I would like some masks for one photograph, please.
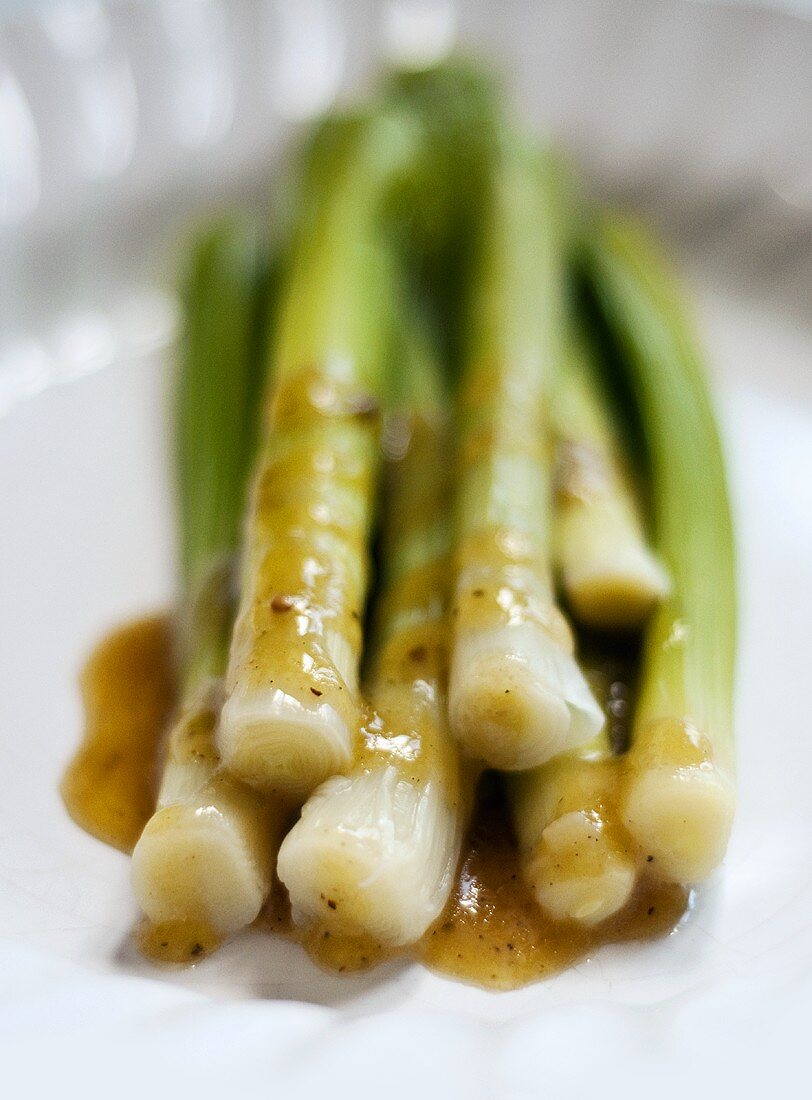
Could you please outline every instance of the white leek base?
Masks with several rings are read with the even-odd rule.
[[[131,872],[133,889],[139,906],[153,924],[203,922],[222,937],[231,934],[248,925],[257,917],[270,885],[269,870],[256,860],[249,841],[234,822],[213,806],[190,803],[165,806],[150,819],[133,851]]]
[[[623,809],[624,823],[647,856],[654,857],[646,867],[660,878],[689,885],[703,881],[722,862],[728,842],[735,808],[735,798],[733,784],[711,763],[677,768],[667,764],[635,774],[627,786]]]
[[[291,696],[276,690],[233,693],[223,708],[217,738],[219,752],[226,768],[239,779],[262,791],[295,797],[304,797],[326,778],[346,769],[351,759],[352,737],[346,724],[332,706],[324,704],[307,707]]]
[[[328,779],[306,802],[299,821],[281,844],[277,874],[288,890],[295,922],[304,927],[316,922],[346,934],[368,934],[383,943],[394,946],[415,942],[439,915],[449,895],[461,840],[460,811],[449,805],[436,781],[418,785],[402,777],[395,766],[387,765],[366,773]]]
[[[657,603],[668,593],[668,579],[662,567],[643,543],[635,540],[613,548],[593,543],[573,554],[570,544],[562,548],[563,584],[576,618],[588,625],[605,628],[633,628],[643,624]]]
[[[573,811],[553,820],[543,831],[538,845],[524,856],[524,874],[541,908],[553,919],[559,921],[575,921],[587,926],[594,926],[615,914],[627,904],[636,883],[637,871],[632,855],[623,851],[591,816],[581,811]]]
[[[557,645],[546,631],[534,623],[530,622],[477,632],[465,632],[454,641],[449,687],[449,709],[452,732],[470,757],[484,761],[488,766],[507,771],[524,770],[543,764],[561,752],[583,745],[600,731],[605,720],[574,657]]]

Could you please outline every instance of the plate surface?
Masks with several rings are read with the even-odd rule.
[[[431,1081],[438,1095],[512,1097],[577,1095],[607,1075],[663,1089],[661,1072],[668,1067],[667,1091],[713,1070],[729,1089],[760,1078],[776,1092],[803,1045],[812,1001],[809,783],[812,747],[803,693],[809,678],[809,603],[812,532],[812,329],[730,298],[698,276],[694,281],[728,443],[740,540],[741,640],[738,700],[740,810],[725,869],[702,893],[693,919],[664,942],[608,949],[549,982],[507,994],[491,994],[438,978],[415,966],[385,967],[369,975],[339,979],[319,973],[297,948],[272,938],[247,934],[193,970],[156,972],[134,955],[128,939],[134,916],[126,858],[85,836],[66,819],[55,788],[81,727],[76,675],[85,654],[102,630],[128,616],[166,605],[172,590],[171,504],[165,466],[165,364],[161,355],[136,357],[37,396],[0,422],[0,493],[5,515],[0,538],[1,669],[0,736],[6,781],[0,808],[0,1044],[6,1064],[40,1082],[91,1072],[99,1087],[127,1061],[125,1088],[160,1064],[162,1074],[202,1075],[204,1088],[239,1086],[257,1096],[268,1079],[305,1091],[328,1079],[341,1091],[363,1065],[364,1081],[346,1095],[365,1096],[386,1085],[388,1097],[406,1096]],[[39,1057],[46,1029],[48,1058]]]

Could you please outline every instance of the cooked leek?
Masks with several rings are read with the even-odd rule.
[[[309,152],[299,228],[282,294],[273,362],[276,384],[247,521],[240,606],[231,646],[225,704],[217,741],[230,771],[260,789],[303,798],[319,783],[349,765],[360,713],[358,682],[362,619],[369,575],[368,545],[378,469],[379,403],[391,341],[392,313],[391,257],[380,227],[382,208],[392,178],[411,152],[412,129],[392,114],[326,122]]]
[[[181,348],[176,414],[181,556],[185,595],[181,639],[182,697],[178,716],[170,731],[156,812],[147,824],[133,852],[132,879],[136,898],[148,918],[156,925],[205,928],[216,938],[232,933],[255,919],[270,887],[274,848],[280,825],[279,814],[258,795],[222,772],[214,740],[233,613],[232,574],[248,465],[252,455],[261,380],[263,301],[267,288],[257,235],[246,226],[224,222],[205,232],[196,243],[184,295],[186,325]]]
[[[667,590],[667,576],[645,541],[640,505],[621,446],[623,436],[597,371],[593,353],[586,341],[573,338],[561,363],[552,406],[557,449],[554,530],[555,560],[568,601],[578,619],[587,625],[604,628],[628,628],[642,625]]]
[[[613,753],[609,722],[591,743],[562,755],[540,768],[515,776],[510,784],[511,806],[523,873],[540,906],[555,921],[573,921],[591,928],[622,910],[631,895],[637,880],[639,856],[635,845],[622,825],[617,806],[617,794],[624,761]],[[618,703],[627,705],[626,699],[612,695],[618,684],[600,667],[592,669],[591,683],[597,696],[611,716]]]
[[[484,223],[468,321],[470,332],[461,389],[454,630],[449,693],[452,730],[469,755],[495,767],[513,771],[533,767],[595,736],[604,720],[574,659],[571,632],[555,604],[550,573],[550,464],[543,412],[549,381],[560,353],[563,316],[563,277],[552,163],[512,139],[506,143],[483,216]]]
[[[693,335],[674,282],[657,249],[640,226],[620,218],[602,220],[584,244],[590,286],[635,398],[651,466],[656,546],[672,577],[672,591],[656,612],[646,632],[639,698],[627,761],[623,803],[625,823],[642,848],[651,871],[669,880],[690,883],[705,879],[724,856],[734,809],[732,710],[735,650],[734,546],[726,480],[717,429]]]
[[[363,743],[359,757],[349,775],[328,779],[306,802],[301,817],[281,846],[277,870],[289,892],[295,921],[302,924],[318,923],[341,934],[367,934],[390,946],[414,942],[439,915],[449,895],[458,856],[470,786],[463,783],[457,750],[448,733],[445,714],[447,575],[450,534],[446,503],[448,491],[448,433],[437,367],[418,332],[412,334],[404,363],[405,405],[392,420],[383,521],[383,580],[369,687],[372,708],[362,729]]]

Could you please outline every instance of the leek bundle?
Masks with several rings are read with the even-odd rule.
[[[308,139],[299,166],[295,223],[276,291],[271,345],[266,347],[267,262],[256,233],[243,224],[219,223],[197,241],[187,282],[176,423],[183,590],[179,627],[181,699],[167,739],[157,808],[132,853],[134,893],[165,947],[214,942],[255,920],[269,894],[275,869],[289,895],[294,923],[350,957],[356,945],[410,945],[430,931],[460,961],[484,950],[516,954],[515,973],[538,973],[613,935],[667,925],[690,884],[706,877],[723,857],[733,813],[732,691],[735,638],[733,539],[721,450],[697,355],[673,281],[643,230],[619,218],[589,215],[564,163],[509,127],[490,78],[474,67],[455,64],[392,77],[368,114],[329,115]],[[477,818],[461,861],[476,777],[484,767],[505,770],[518,852]],[[584,675],[569,624],[557,604],[554,576],[577,620],[623,638]],[[621,750],[603,714],[617,717],[643,637],[637,701]],[[577,268],[580,314],[571,315],[568,254]],[[301,807],[300,818],[281,841],[286,814]],[[666,913],[656,897],[676,898]]]
[[[437,364],[418,325],[409,335],[402,370],[400,407],[390,420],[382,525],[382,586],[370,661],[369,696],[371,708],[363,727],[360,753],[349,775],[328,779],[305,803],[301,818],[280,847],[278,875],[288,889],[295,921],[304,925],[316,923],[341,934],[367,934],[390,946],[414,942],[440,914],[451,888],[470,797],[445,717],[447,580],[450,527],[446,506],[448,490],[448,422]]]
[[[704,880],[724,856],[734,809],[732,711],[735,647],[734,547],[728,494],[718,434],[699,358],[677,289],[656,247],[639,225],[616,218],[604,218],[584,240],[585,269],[592,294],[635,399],[650,462],[656,547],[672,578],[672,590],[656,612],[646,632],[638,703],[633,725],[622,801],[625,824],[641,847],[651,871],[666,879],[688,883]]]
[[[240,222],[222,222],[206,230],[196,241],[184,293],[185,319],[176,407],[177,475],[179,494],[181,559],[184,591],[180,644],[181,700],[178,715],[168,735],[156,814],[148,822],[133,852],[132,879],[137,902],[154,925],[194,928],[219,938],[240,929],[256,917],[271,885],[272,859],[281,826],[280,814],[260,796],[222,772],[215,743],[233,612],[233,571],[249,464],[253,455],[262,376],[262,338],[269,278],[257,232]]]
[[[506,139],[483,213],[483,225],[468,317],[469,334],[459,402],[459,484],[457,489],[454,629],[449,691],[452,730],[469,755],[506,771],[531,768],[595,736],[604,720],[574,659],[571,633],[554,600],[550,568],[550,458],[543,409],[560,349],[563,318],[563,277],[553,163],[517,141]]]

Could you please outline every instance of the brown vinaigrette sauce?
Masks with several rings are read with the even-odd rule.
[[[426,934],[418,947],[418,955],[431,968],[483,986],[502,989],[515,988],[557,973],[604,943],[651,938],[671,931],[686,909],[687,895],[683,887],[651,883],[641,884],[624,910],[595,928],[548,920],[538,906],[521,875],[517,850],[501,781],[495,774],[484,775],[454,890],[442,916]]]
[[[452,893],[443,913],[418,944],[405,950],[434,970],[489,988],[510,989],[553,975],[606,943],[655,938],[673,929],[687,909],[690,896],[686,888],[642,879],[625,909],[595,929],[551,921],[540,911],[522,877],[501,779],[487,772],[480,783],[475,808]],[[124,851],[131,851],[155,805],[157,761],[162,733],[170,717],[175,697],[170,618],[156,616],[121,628],[102,641],[91,656],[81,678],[86,720],[84,741],[64,776],[61,792],[70,816],[87,832]],[[369,939],[338,937],[318,927],[304,932],[292,926],[286,893],[278,882],[259,922],[264,928],[294,937],[321,967],[342,973],[366,969],[397,953]],[[590,637],[582,640],[581,652],[593,689],[607,710],[613,742],[618,749],[626,746],[637,652],[633,645]],[[218,945],[190,928],[181,949],[159,929],[141,926],[136,934],[140,948],[152,958],[196,962]]]
[[[163,924],[154,924],[144,917],[138,923],[133,934],[134,941],[140,953],[154,963],[182,965],[199,962],[222,946],[223,938],[207,922],[186,921]]]
[[[155,616],[133,622],[113,631],[96,646],[83,671],[80,682],[85,718],[83,742],[64,774],[60,791],[69,815],[85,831],[121,851],[131,852],[155,806],[157,790],[157,759],[161,740],[175,701],[172,622],[168,616]]]

